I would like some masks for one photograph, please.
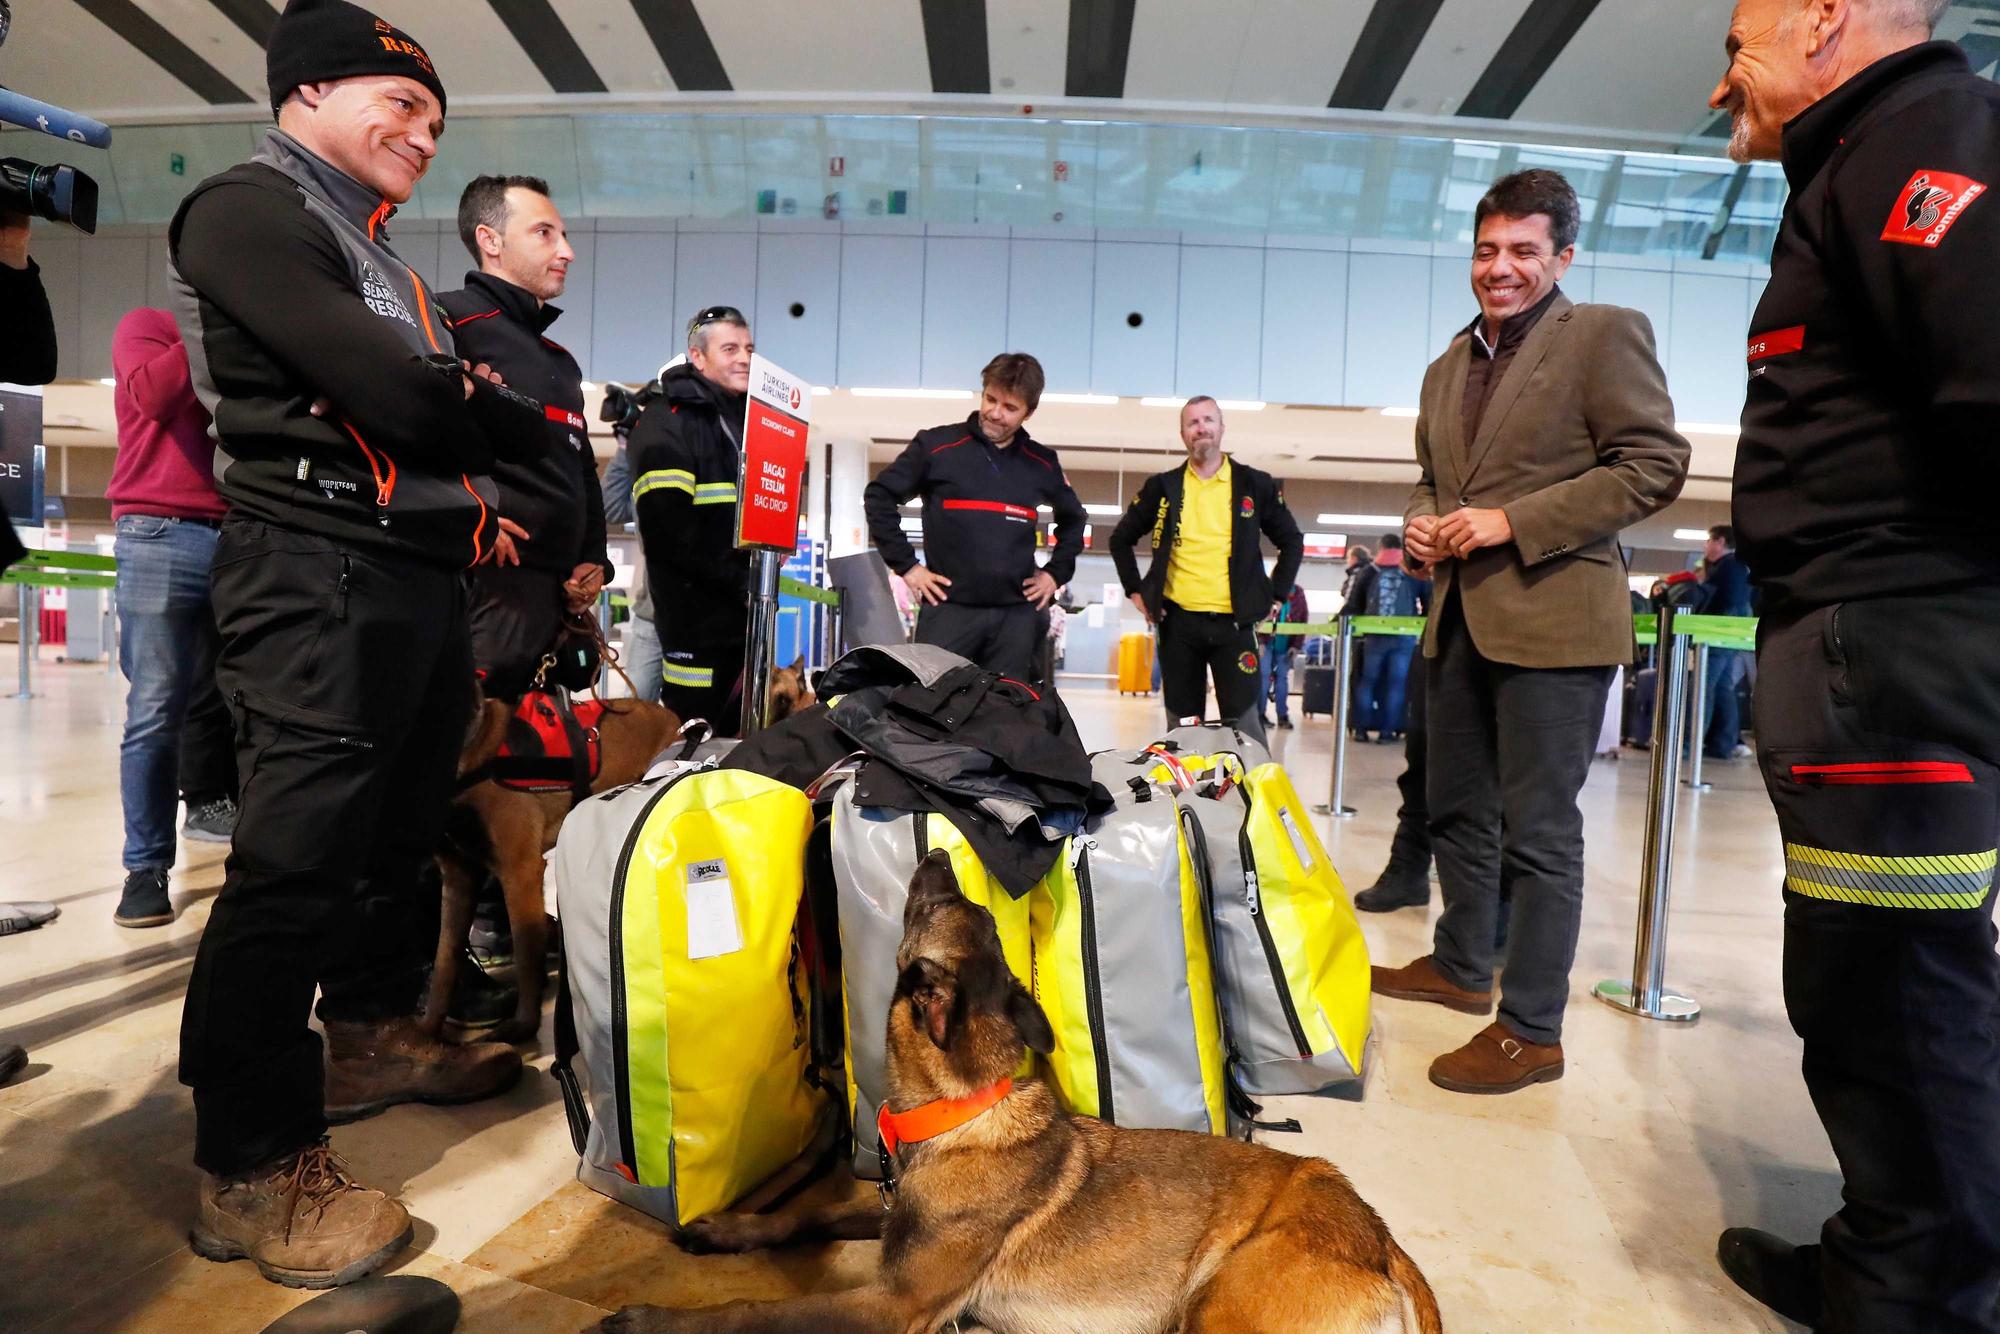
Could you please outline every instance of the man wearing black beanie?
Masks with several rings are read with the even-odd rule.
[[[494,456],[544,448],[542,408],[461,361],[430,291],[389,246],[386,224],[425,172],[443,127],[444,87],[421,45],[391,25],[342,0],[291,0],[270,39],[268,63],[277,122],[252,160],[197,185],[169,227],[175,304],[200,397],[212,414],[229,514],[219,539],[211,589],[223,646],[216,674],[237,721],[240,812],[225,881],[198,949],[184,1014],[180,1073],[196,1100],[196,1163],[206,1172],[192,1244],[211,1260],[251,1259],[271,1281],[322,1288],[362,1278],[408,1245],[412,1223],[399,1202],[357,1183],[326,1144],[327,1127],[403,1101],[466,1102],[500,1092],[520,1075],[520,1057],[504,1044],[449,1045],[426,1037],[413,1018],[435,934],[422,874],[437,845],[475,695],[461,571],[490,557],[497,531]],[[308,1026],[316,989],[326,1046]]]

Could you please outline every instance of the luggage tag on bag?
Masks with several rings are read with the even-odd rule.
[[[726,862],[716,859],[691,863],[686,868],[685,896],[687,908],[687,956],[690,961],[724,956],[741,950],[744,945]]]

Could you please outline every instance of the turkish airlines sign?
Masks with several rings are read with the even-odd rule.
[[[753,353],[738,491],[736,544],[738,548],[768,550],[789,555],[796,550],[803,497],[810,410],[810,385]]]

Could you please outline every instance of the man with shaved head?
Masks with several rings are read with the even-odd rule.
[[[1737,546],[1763,592],[1755,734],[1786,857],[1784,999],[1803,1046],[1803,1076],[1843,1172],[1843,1206],[1807,1247],[1746,1227],[1723,1233],[1718,1259],[1737,1284],[1786,1317],[1832,1332],[2000,1330],[2000,958],[1996,958],[1992,890],[2000,824],[2000,556],[1991,507],[2000,485],[2000,202],[1985,198],[2000,182],[2000,88],[1973,75],[1959,47],[1929,40],[1945,0],[1739,0],[1725,41],[1729,64],[1711,103],[1732,116],[1736,159],[1780,159],[1792,190],[1748,341],[1748,394],[1734,477]]]

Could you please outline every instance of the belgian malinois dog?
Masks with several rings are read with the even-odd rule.
[[[890,1331],[927,1334],[963,1319],[1003,1334],[1187,1331],[1191,1334],[1441,1334],[1437,1302],[1422,1273],[1340,1172],[1325,1160],[1188,1132],[1121,1129],[1063,1111],[1040,1079],[1011,1080],[1027,1049],[1049,1054],[1053,1032],[1036,1003],[1008,970],[991,914],[961,896],[946,853],[933,852],[920,864],[909,890],[897,988],[888,1023],[888,1106],[881,1129],[896,1170],[887,1208],[868,1198],[785,1215],[716,1214],[690,1225],[684,1240],[695,1249],[738,1252],[795,1240],[883,1238],[877,1281],[859,1289],[701,1309],[627,1308],[599,1327],[622,1334]]]

